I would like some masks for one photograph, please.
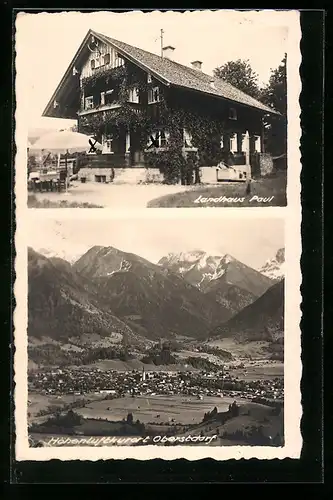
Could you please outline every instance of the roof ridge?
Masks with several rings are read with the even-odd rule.
[[[132,48],[137,49],[146,53],[153,56],[157,57],[162,60],[167,59],[155,53],[134,45],[113,38],[108,36],[101,33],[95,32],[96,35],[99,35],[107,38],[113,42],[127,45]],[[186,69],[195,71],[199,72],[199,70],[195,70],[189,66],[186,65],[174,60],[166,58],[170,61],[170,62],[179,66]],[[200,74],[204,75],[208,77],[212,77],[213,76],[200,70]],[[218,78],[216,77],[214,76],[214,78]],[[221,77],[220,80],[222,80]]]
[[[105,38],[109,40],[116,45],[118,44],[123,44],[131,48],[141,51],[150,56],[153,56],[157,58],[161,61],[167,59],[169,63],[175,65],[188,72],[189,72],[190,76],[199,78],[199,80],[201,76],[208,78],[213,79],[215,83],[223,85],[229,87],[230,90],[239,92],[243,96],[250,99],[253,103],[257,103],[264,107],[268,110],[270,110],[276,113],[276,111],[265,104],[265,103],[241,90],[236,87],[222,78],[218,77],[215,74],[211,75],[201,70],[198,70],[174,60],[166,58],[154,53],[120,40],[118,40],[98,32],[94,32],[95,34]]]
[[[43,113],[43,116],[55,116],[51,112],[53,103],[61,89],[66,83],[72,73],[72,67],[81,53],[90,35],[96,36],[104,43],[113,45],[121,53],[131,61],[145,71],[154,74],[156,78],[166,85],[197,91],[213,97],[221,98],[244,106],[248,106],[259,110],[263,112],[276,114],[282,116],[280,113],[257,99],[242,91],[228,82],[214,75],[210,75],[202,71],[167,58],[141,48],[113,38],[96,31],[89,29],[80,46],[73,58],[58,86],[52,96]],[[213,80],[216,85],[212,86],[209,80]]]

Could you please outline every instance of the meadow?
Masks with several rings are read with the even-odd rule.
[[[221,398],[205,396],[203,400],[199,400],[194,397],[188,396],[148,396],[126,397],[110,400],[89,402],[85,407],[76,409],[77,413],[86,418],[98,418],[107,419],[111,421],[126,419],[128,413],[132,413],[134,421],[139,420],[143,423],[170,423],[174,418],[174,423],[182,424],[186,425],[200,422],[206,412],[211,411],[216,406],[219,411],[227,411],[229,406],[234,400],[234,398],[225,397]]]
[[[287,202],[286,195],[286,176],[284,172],[270,175],[252,182],[251,187],[251,193],[247,195],[245,183],[222,183],[219,185],[203,185],[192,187],[185,191],[169,194],[149,201],[147,207],[150,208],[174,208],[189,207],[194,208],[207,207],[220,207],[225,206],[229,207],[270,206],[286,206]],[[231,201],[222,200],[216,201],[221,197],[230,198],[243,198],[243,201]],[[208,199],[211,198],[217,200],[204,203],[197,199],[200,197]],[[273,198],[268,201],[272,196]]]

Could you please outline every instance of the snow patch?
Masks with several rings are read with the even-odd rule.
[[[210,273],[203,273],[201,281],[199,282],[197,286],[200,287],[204,281],[208,278],[210,282],[212,278],[212,274]]]
[[[203,255],[197,264],[197,268],[199,269],[203,269],[203,268],[207,267],[207,260],[209,256],[207,254],[203,254]]]
[[[227,269],[221,269],[221,270],[217,272],[216,270],[213,276],[212,275],[212,280],[213,280],[217,279],[221,277],[225,274],[226,270]]]

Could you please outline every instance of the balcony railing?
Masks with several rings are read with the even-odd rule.
[[[111,110],[115,109],[120,108],[122,104],[118,101],[116,101],[111,103],[103,105],[96,106],[86,109],[81,109],[78,113],[79,116],[83,116],[99,112]]]
[[[108,104],[96,106],[86,109],[82,109],[78,112],[78,116],[83,116],[88,115],[99,112],[103,112],[120,108],[123,104],[119,101],[115,101],[113,102]],[[138,103],[136,103],[128,102],[134,112],[138,114],[142,111],[142,106]]]

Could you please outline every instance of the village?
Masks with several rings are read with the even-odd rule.
[[[278,401],[283,400],[283,378],[278,378],[267,380],[243,380],[222,371],[218,372],[199,371],[195,372],[148,372],[135,370],[131,371],[105,371],[98,369],[79,370],[68,368],[32,374],[29,375],[29,393],[37,392],[48,395],[59,395],[72,394],[77,397],[92,393],[104,395],[109,399],[131,396],[182,395],[195,397],[200,400],[206,397],[239,397],[247,399],[258,398],[270,399]]]

